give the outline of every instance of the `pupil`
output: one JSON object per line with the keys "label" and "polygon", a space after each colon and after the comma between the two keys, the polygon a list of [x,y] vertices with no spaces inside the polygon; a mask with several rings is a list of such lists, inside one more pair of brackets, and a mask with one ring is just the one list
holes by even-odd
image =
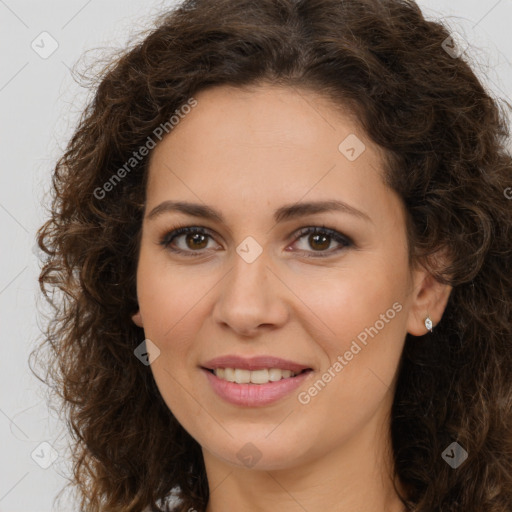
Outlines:
{"label": "pupil", "polygon": [[[310,243],[312,247],[316,250],[318,250],[328,248],[329,244],[329,236],[318,234],[314,234],[310,236]],[[317,239],[323,239],[324,243],[317,244]],[[315,245],[320,245],[320,247],[315,248]]]}
{"label": "pupil", "polygon": [[[192,240],[192,244],[191,245],[196,248],[203,248],[202,246],[198,246],[202,243],[201,242],[200,238],[202,238],[203,245],[204,243],[205,236],[199,233],[195,233],[190,235],[187,237],[187,242]],[[195,243],[198,242],[200,243]]]}

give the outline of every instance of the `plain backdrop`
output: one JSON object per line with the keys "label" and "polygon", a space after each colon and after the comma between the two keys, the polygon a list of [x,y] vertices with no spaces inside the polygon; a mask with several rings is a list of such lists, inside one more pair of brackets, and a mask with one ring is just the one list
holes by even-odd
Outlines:
{"label": "plain backdrop", "polygon": [[[70,70],[87,49],[120,48],[141,30],[151,27],[155,15],[172,6],[174,2],[139,0],[48,0],[44,1],[0,0],[0,120],[0,167],[1,171],[0,204],[1,245],[0,258],[1,355],[0,360],[0,512],[48,512],[52,510],[78,511],[77,507],[64,500],[54,505],[54,499],[65,484],[70,468],[65,452],[67,430],[46,405],[45,388],[31,373],[28,366],[28,356],[40,334],[37,312],[39,305],[37,278],[39,269],[34,234],[45,218],[44,206],[52,169],[72,132],[89,93],[73,80]],[[510,35],[510,22],[512,18],[512,0],[420,0],[419,4],[428,18],[442,19],[471,44],[466,54],[473,62],[475,71],[494,96],[512,101],[512,39]]]}

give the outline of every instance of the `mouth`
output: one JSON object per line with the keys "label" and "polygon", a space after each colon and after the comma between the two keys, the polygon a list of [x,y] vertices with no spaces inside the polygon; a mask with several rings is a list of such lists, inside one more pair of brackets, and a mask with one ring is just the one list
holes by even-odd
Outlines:
{"label": "mouth", "polygon": [[219,367],[212,369],[203,367],[203,369],[214,375],[219,379],[225,381],[238,384],[253,384],[262,385],[287,379],[291,379],[305,373],[313,371],[311,368],[305,368],[299,371],[293,371],[288,369],[274,368],[265,368],[254,370],[242,369],[244,368]]}
{"label": "mouth", "polygon": [[300,386],[305,385],[314,372],[310,367],[296,372],[287,369],[271,368],[266,368],[255,370],[249,370],[229,367],[207,368],[201,367],[201,370],[206,377],[207,382],[214,393],[225,402],[241,407],[260,407],[269,406],[282,400],[291,397]]}
{"label": "mouth", "polygon": [[291,396],[296,389],[307,381],[314,372],[314,368],[309,365],[268,355],[254,356],[250,357],[235,355],[223,355],[201,364],[200,368],[203,372],[210,387],[218,397],[231,404],[243,407],[261,407],[269,405]]}

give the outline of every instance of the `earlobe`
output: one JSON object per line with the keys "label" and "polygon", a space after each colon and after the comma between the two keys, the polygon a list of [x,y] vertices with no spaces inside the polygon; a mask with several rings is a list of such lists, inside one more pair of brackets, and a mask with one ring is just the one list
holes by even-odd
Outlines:
{"label": "earlobe", "polygon": [[415,336],[422,336],[429,333],[428,322],[426,323],[427,316],[431,319],[433,329],[440,322],[446,307],[452,288],[450,285],[444,284],[437,281],[429,272],[423,271],[418,285],[413,293],[412,302],[407,325],[407,332]]}
{"label": "earlobe", "polygon": [[132,319],[133,321],[137,326],[142,328],[143,326],[142,316],[141,315],[140,310],[138,310],[133,316],[132,314]]}

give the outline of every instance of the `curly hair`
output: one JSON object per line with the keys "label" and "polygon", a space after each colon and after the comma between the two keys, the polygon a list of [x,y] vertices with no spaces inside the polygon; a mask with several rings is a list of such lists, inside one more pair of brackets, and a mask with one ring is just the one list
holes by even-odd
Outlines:
{"label": "curly hair", "polygon": [[[353,114],[370,138],[384,149],[386,183],[399,194],[407,209],[407,231],[411,264],[422,263],[439,282],[454,286],[441,323],[424,339],[407,334],[392,408],[391,429],[395,477],[403,483],[407,496],[399,495],[407,510],[421,512],[510,512],[512,505],[512,203],[505,192],[512,183],[512,157],[506,148],[510,127],[502,104],[485,90],[465,58],[444,50],[451,33],[442,22],[427,20],[413,0],[187,0],[159,17],[155,27],[139,41],[133,42],[100,73],[95,92],[53,173],[51,215],[38,232],[38,244],[47,256],[39,278],[42,291],[54,310],[35,355],[45,370],[44,380],[62,405],[73,442],[73,481],[83,508],[91,512],[169,510],[168,497],[174,494],[181,500],[174,510],[204,510],[210,496],[201,448],[174,417],[160,395],[149,367],[141,364],[133,353],[145,334],[130,318],[137,311],[136,272],[150,151],[114,184],[111,179],[161,125],[195,94],[209,87],[225,84],[240,87],[268,83],[317,92]],[[454,471],[442,458],[442,451],[455,440],[468,452],[468,459]]]}

